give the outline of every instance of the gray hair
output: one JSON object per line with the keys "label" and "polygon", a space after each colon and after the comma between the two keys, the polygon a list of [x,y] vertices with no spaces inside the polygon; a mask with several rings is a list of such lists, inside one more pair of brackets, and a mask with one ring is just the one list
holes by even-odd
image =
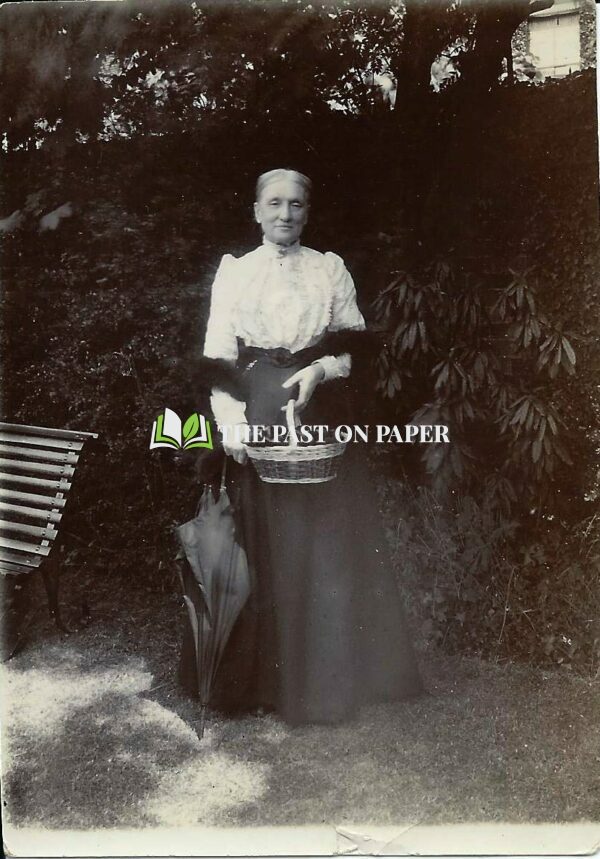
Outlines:
{"label": "gray hair", "polygon": [[259,176],[256,185],[256,200],[258,201],[266,186],[272,182],[284,179],[289,179],[296,182],[304,188],[306,194],[309,198],[312,190],[312,181],[304,174],[292,169],[277,168],[266,172]]}

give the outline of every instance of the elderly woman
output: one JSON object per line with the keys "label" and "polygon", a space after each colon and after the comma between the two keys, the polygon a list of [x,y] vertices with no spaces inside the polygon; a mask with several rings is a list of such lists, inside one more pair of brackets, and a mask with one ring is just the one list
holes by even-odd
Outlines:
{"label": "elderly woman", "polygon": [[[364,704],[398,700],[421,692],[421,684],[386,546],[376,501],[360,445],[349,445],[333,481],[316,484],[277,484],[261,482],[246,454],[242,433],[229,432],[223,448],[234,459],[229,469],[229,488],[235,499],[254,581],[253,593],[234,630],[220,670],[214,697],[218,707],[230,711],[261,707],[275,711],[290,724],[335,722],[349,718]],[[308,217],[311,185],[307,176],[292,170],[277,169],[259,176],[254,213],[263,234],[262,245],[238,259],[228,255],[222,259],[214,281],[204,352],[208,358],[224,360],[235,366],[243,388],[237,398],[224,389],[213,388],[211,400],[215,420],[222,426],[283,424],[282,408],[292,396],[304,423],[327,423],[323,416],[352,370],[349,353],[327,354],[333,332],[359,331],[365,328],[352,279],[340,256],[303,247],[299,241]]]}

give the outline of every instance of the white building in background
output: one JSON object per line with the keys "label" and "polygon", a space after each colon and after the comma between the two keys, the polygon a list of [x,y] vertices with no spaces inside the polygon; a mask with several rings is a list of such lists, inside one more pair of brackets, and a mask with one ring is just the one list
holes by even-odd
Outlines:
{"label": "white building in background", "polygon": [[535,13],[529,20],[529,51],[536,59],[536,64],[546,76],[558,77],[581,70],[580,25],[579,0],[568,0],[541,12]]}
{"label": "white building in background", "polygon": [[536,68],[546,77],[563,77],[576,71],[596,65],[595,17],[596,13],[594,0],[556,0],[551,8],[533,14],[517,32],[513,45],[530,55]]}
{"label": "white building in background", "polygon": [[[581,70],[596,66],[596,2],[592,0],[555,0],[551,8],[532,14],[517,30],[512,39],[514,72],[516,79],[541,82],[548,78],[560,78]],[[436,93],[460,76],[459,63],[455,66],[455,60],[465,48],[465,40],[457,40],[432,62],[430,85]],[[371,68],[360,72],[362,82],[372,87],[381,96],[381,104],[393,109],[396,99],[396,82],[390,72],[375,73]],[[341,104],[332,99],[330,106],[334,109],[343,109]]]}

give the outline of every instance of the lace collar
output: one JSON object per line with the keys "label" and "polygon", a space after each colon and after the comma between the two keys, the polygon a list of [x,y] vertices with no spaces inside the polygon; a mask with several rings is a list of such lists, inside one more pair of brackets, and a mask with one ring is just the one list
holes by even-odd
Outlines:
{"label": "lace collar", "polygon": [[269,257],[280,259],[297,254],[301,248],[300,242],[298,240],[290,245],[280,245],[263,237],[263,242],[262,247]]}

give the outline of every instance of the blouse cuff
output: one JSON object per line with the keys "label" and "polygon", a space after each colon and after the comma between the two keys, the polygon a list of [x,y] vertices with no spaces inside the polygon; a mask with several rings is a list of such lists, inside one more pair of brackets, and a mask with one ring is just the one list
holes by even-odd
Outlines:
{"label": "blouse cuff", "polygon": [[346,378],[350,375],[351,365],[351,357],[349,353],[345,353],[338,356],[324,356],[313,362],[322,366],[325,375],[323,381],[332,380],[338,378]]}
{"label": "blouse cuff", "polygon": [[219,426],[233,426],[240,423],[246,423],[247,421],[245,410],[246,406],[245,402],[237,400],[226,392],[218,389],[213,389],[210,400],[212,411],[216,421]]}

